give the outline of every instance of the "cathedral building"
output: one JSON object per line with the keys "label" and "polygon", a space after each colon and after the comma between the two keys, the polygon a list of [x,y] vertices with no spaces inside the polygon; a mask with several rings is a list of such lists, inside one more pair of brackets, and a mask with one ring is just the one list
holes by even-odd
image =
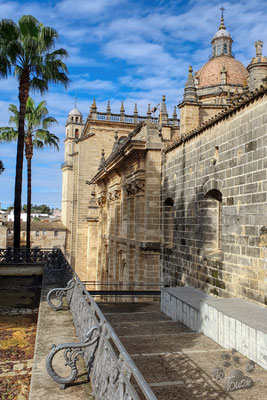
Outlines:
{"label": "cathedral building", "polygon": [[174,285],[189,285],[215,295],[245,297],[261,302],[267,302],[267,197],[267,139],[266,124],[267,106],[266,97],[267,59],[262,54],[262,41],[255,42],[256,54],[247,67],[235,59],[232,49],[232,39],[225,27],[223,16],[218,31],[211,40],[211,59],[195,74],[190,66],[183,99],[179,104],[180,121],[175,106],[172,116],[168,116],[165,95],[162,99],[158,117],[152,113],[148,104],[147,116],[139,116],[136,105],[132,115],[126,115],[123,102],[119,114],[112,113],[109,101],[105,112],[99,112],[94,100],[85,123],[76,106],[69,114],[66,125],[65,158],[63,165],[62,221],[67,229],[67,253],[74,267],[82,280],[98,282],[116,282],[116,288],[133,290],[158,288],[159,284]]}

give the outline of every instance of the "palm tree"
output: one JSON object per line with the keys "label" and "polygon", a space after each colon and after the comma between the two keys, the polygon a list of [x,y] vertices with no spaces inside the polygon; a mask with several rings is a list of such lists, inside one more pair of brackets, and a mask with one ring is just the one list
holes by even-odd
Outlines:
{"label": "palm tree", "polygon": [[[31,211],[31,162],[33,154],[33,148],[42,149],[46,146],[55,147],[59,151],[58,141],[59,143],[59,138],[47,129],[54,123],[58,123],[56,119],[48,115],[48,110],[46,106],[46,101],[42,101],[36,108],[34,101],[31,97],[28,97],[25,116],[25,154],[27,161],[27,236],[26,245],[27,249],[30,249]],[[13,115],[9,118],[9,123],[15,125],[15,129],[12,127],[6,127],[0,128],[0,141],[12,141],[17,140],[19,134],[18,130],[19,122],[19,112],[17,108],[14,104],[10,104],[9,110]]]}
{"label": "palm tree", "polygon": [[58,36],[57,31],[50,27],[46,27],[32,16],[28,15],[23,15],[16,25],[11,19],[2,19],[0,22],[0,78],[6,78],[13,73],[17,78],[19,82],[19,93],[18,130],[16,169],[14,209],[14,248],[20,248],[20,222],[21,202],[22,180],[24,137],[25,137],[24,126],[26,107],[30,89],[36,90],[42,93],[48,90],[48,83],[62,83],[66,87],[69,81],[67,75],[68,71],[66,66],[62,59],[67,56],[67,51],[61,48],[52,51],[55,45],[55,40]]}

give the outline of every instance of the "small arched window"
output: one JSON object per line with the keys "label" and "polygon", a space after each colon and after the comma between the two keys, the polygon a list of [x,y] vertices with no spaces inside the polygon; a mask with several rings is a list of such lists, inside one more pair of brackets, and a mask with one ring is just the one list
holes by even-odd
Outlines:
{"label": "small arched window", "polygon": [[75,129],[75,138],[78,138],[79,136],[79,129]]}
{"label": "small arched window", "polygon": [[224,54],[227,54],[227,43],[224,43]]}
{"label": "small arched window", "polygon": [[174,216],[173,207],[174,203],[173,199],[169,197],[164,201],[163,208],[163,233],[164,245],[168,247],[173,247],[173,228],[174,224],[173,222]]}
{"label": "small arched window", "polygon": [[210,227],[209,233],[211,234],[209,242],[212,243],[212,247],[221,250],[222,248],[222,196],[221,192],[217,189],[212,189],[207,192],[205,196],[209,201],[207,211],[208,220]]}

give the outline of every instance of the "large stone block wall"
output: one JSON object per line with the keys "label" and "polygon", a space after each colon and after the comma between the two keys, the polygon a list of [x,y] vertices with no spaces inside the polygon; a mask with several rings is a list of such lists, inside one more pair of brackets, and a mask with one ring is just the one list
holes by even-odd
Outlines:
{"label": "large stone block wall", "polygon": [[[267,104],[266,95],[236,111],[231,115],[166,153],[166,163],[164,167],[162,205],[167,197],[174,200],[172,232],[173,242],[171,247],[167,237],[168,246],[163,247],[161,262],[165,282],[175,285],[189,285],[220,296],[239,296],[262,302],[267,304],[267,154]],[[204,195],[208,193],[221,193],[221,242],[218,246],[218,230],[216,224],[219,226],[217,201]],[[169,221],[165,221],[163,212],[163,226],[169,226]]]}

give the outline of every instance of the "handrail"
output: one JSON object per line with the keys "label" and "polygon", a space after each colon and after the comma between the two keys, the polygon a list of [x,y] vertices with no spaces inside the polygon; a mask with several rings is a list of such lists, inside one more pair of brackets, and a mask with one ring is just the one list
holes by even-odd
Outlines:
{"label": "handrail", "polygon": [[[60,271],[61,277],[61,282],[67,286],[65,292],[64,289],[57,290],[53,289],[53,293],[58,293],[60,304],[61,302],[63,293],[66,294],[68,302],[73,319],[77,334],[81,341],[88,330],[94,326],[98,326],[101,332],[100,334],[97,348],[86,347],[84,351],[84,355],[90,374],[93,391],[96,400],[100,400],[104,397],[107,389],[111,400],[119,400],[116,396],[117,390],[122,390],[125,395],[134,400],[141,400],[130,380],[134,379],[146,400],[158,400],[153,392],[139,371],[125,348],[90,293],[77,274],[73,269],[60,250],[58,250],[58,257],[53,268],[49,268],[49,276],[55,271]],[[60,345],[57,349],[66,349],[66,346]],[[52,348],[49,361],[54,354]],[[114,345],[117,350],[113,351]],[[69,378],[72,379],[74,375]],[[53,307],[58,309],[59,307]]]}

